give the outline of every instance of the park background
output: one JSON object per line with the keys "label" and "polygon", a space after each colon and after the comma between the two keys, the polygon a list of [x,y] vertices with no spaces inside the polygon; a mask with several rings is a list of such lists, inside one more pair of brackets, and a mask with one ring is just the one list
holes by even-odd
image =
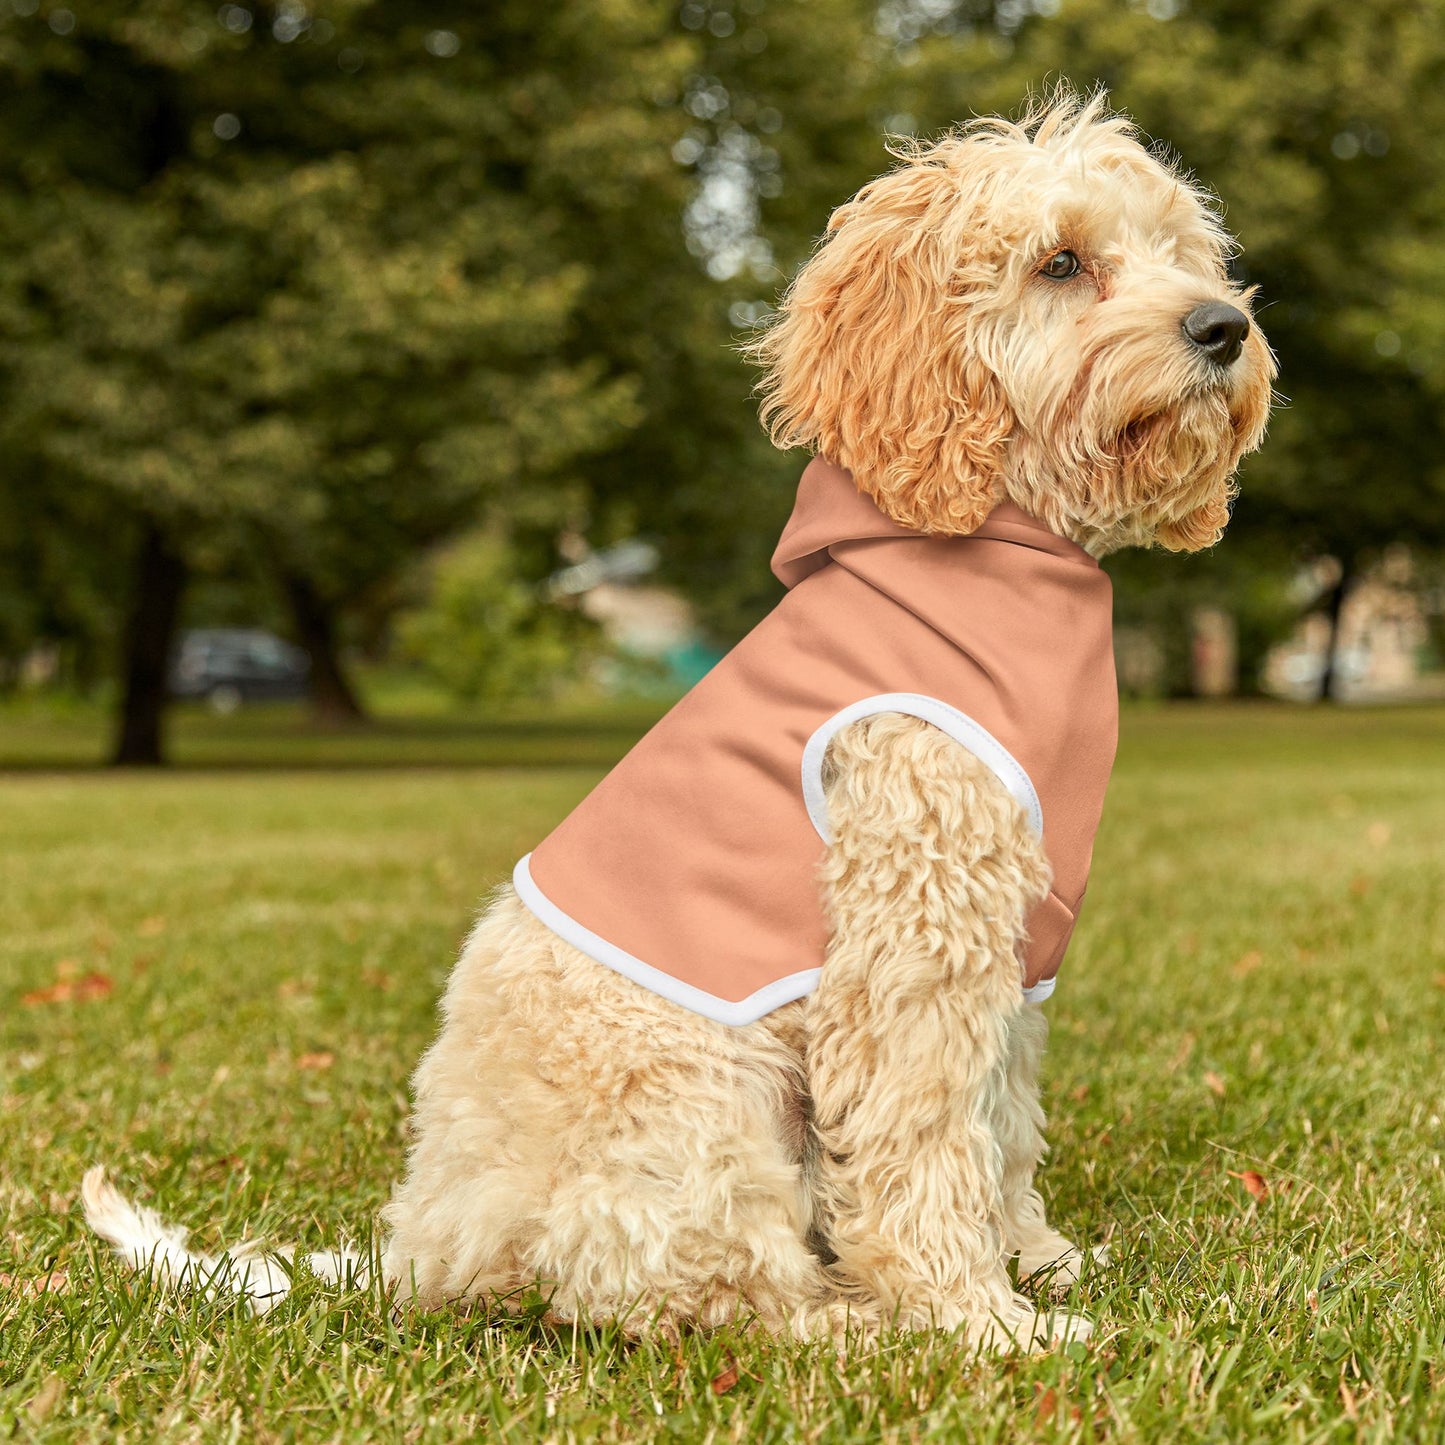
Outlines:
{"label": "park background", "polygon": [[[1445,986],[1445,6],[1434,0],[505,0],[463,4],[0,0],[0,1373],[0,1435],[70,1440],[559,1438],[1431,1439],[1445,1430],[1440,1058]],[[843,199],[887,165],[886,135],[929,135],[976,112],[1007,111],[1059,78],[1099,85],[1222,199],[1280,369],[1281,402],[1221,547],[1197,558],[1135,553],[1110,559],[1127,707],[1090,899],[1057,1000],[1046,1094],[1056,1145],[1045,1188],[1066,1231],[1115,1244],[1078,1302],[1102,1324],[1095,1348],[998,1370],[937,1341],[854,1362],[728,1333],[674,1350],[458,1315],[400,1323],[365,1289],[330,1295],[307,1280],[263,1327],[222,1302],[165,1305],[88,1246],[72,1213],[80,1170],[99,1158],[212,1247],[247,1230],[317,1242],[367,1230],[405,1148],[405,1076],[433,1029],[435,999],[477,902],[698,672],[776,600],[767,562],[804,460],[767,446],[738,351]],[[188,702],[168,697],[184,637],[241,627],[304,650],[306,697],[261,704],[219,687]]]}
{"label": "park background", "polygon": [[1445,310],[1439,278],[1445,255],[1445,36],[1438,7],[1418,0],[1252,3],[981,0],[631,0],[493,3],[455,14],[403,3],[213,7],[173,0],[71,7],[3,0],[0,30],[0,693],[55,715],[63,699],[110,715],[87,755],[145,764],[163,756],[166,671],[183,629],[259,625],[309,653],[313,714],[331,725],[419,705],[497,708],[587,690],[666,690],[740,636],[779,595],[766,567],[802,462],[766,445],[737,347],[761,321],[838,202],[886,166],[885,135],[927,135],[973,113],[1004,111],[1061,76],[1110,93],[1222,198],[1281,369],[1282,404],[1265,451],[1247,463],[1228,545],[1199,558],[1130,554],[1111,559],[1127,692],[1395,696],[1445,691]]}

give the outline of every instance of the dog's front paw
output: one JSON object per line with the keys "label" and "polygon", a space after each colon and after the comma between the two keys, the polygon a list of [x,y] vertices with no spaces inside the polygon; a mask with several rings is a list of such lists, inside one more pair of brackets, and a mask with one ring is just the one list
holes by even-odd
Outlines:
{"label": "dog's front paw", "polygon": [[1054,1311],[1038,1316],[1034,1337],[1034,1348],[1039,1349],[1061,1348],[1074,1343],[1083,1343],[1091,1337],[1094,1326],[1091,1318],[1078,1313],[1063,1311]]}
{"label": "dog's front paw", "polygon": [[1086,1253],[1059,1236],[1049,1245],[1019,1252],[1018,1277],[1020,1285],[1026,1284],[1055,1293],[1066,1293],[1079,1279],[1089,1259],[1095,1264],[1105,1264],[1109,1258],[1108,1245],[1096,1245]]}
{"label": "dog's front paw", "polygon": [[1092,1322],[1083,1315],[1059,1311],[1041,1311],[1033,1301],[1023,1296],[1014,1295],[1007,1309],[994,1315],[982,1329],[971,1333],[971,1338],[981,1350],[1000,1352],[1022,1351],[1031,1353],[1044,1352],[1088,1339],[1093,1329]]}

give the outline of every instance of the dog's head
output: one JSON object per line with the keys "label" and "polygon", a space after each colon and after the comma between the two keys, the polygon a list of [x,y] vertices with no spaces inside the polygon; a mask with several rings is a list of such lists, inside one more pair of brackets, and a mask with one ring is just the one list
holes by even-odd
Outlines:
{"label": "dog's head", "polygon": [[1104,102],[1059,93],[1019,122],[979,120],[937,142],[903,149],[901,166],[868,185],[832,216],[827,236],[790,286],[774,322],[750,349],[765,368],[763,414],[778,445],[811,447],[853,472],[858,482],[896,522],[928,532],[968,533],[1005,497],[1098,554],[1132,543],[1193,550],[1215,543],[1226,524],[1236,464],[1262,439],[1269,407],[1274,358],[1249,313],[1249,298],[1226,275],[1231,243],[1210,201],[1166,162],[1141,146],[1127,120],[1109,113]]}

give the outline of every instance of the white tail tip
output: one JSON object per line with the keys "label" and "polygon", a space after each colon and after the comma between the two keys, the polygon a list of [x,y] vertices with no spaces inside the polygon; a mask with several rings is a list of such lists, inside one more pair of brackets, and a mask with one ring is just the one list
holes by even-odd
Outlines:
{"label": "white tail tip", "polygon": [[[168,1224],[152,1209],[132,1204],[108,1181],[103,1164],[86,1171],[80,1191],[86,1223],[133,1268],[171,1286],[199,1289],[208,1299],[227,1294],[244,1297],[254,1313],[264,1314],[282,1300],[290,1290],[290,1248],[268,1253],[253,1243],[213,1256],[195,1254],[186,1248],[188,1233],[183,1227]],[[353,1251],[344,1249],[307,1255],[309,1268],[327,1282],[364,1284],[369,1274],[368,1262]]]}

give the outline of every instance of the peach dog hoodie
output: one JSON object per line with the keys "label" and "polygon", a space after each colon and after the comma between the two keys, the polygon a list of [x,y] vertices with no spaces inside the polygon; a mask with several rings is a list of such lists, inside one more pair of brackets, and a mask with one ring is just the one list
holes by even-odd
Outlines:
{"label": "peach dog hoodie", "polygon": [[909,713],[942,729],[994,771],[1040,834],[1053,872],[1052,891],[1030,916],[1021,980],[1028,998],[1042,999],[1051,989],[1083,895],[1118,732],[1109,579],[1086,552],[1006,502],[968,537],[929,536],[899,527],[857,489],[850,474],[820,458],[808,465],[772,566],[789,590],[773,611],[655,726],[513,873],[522,902],[566,942],[663,996],[722,1023],[744,1025],[816,988],[823,965],[827,931],[817,874],[830,836],[821,769],[829,739],[850,721],[881,712]]}

